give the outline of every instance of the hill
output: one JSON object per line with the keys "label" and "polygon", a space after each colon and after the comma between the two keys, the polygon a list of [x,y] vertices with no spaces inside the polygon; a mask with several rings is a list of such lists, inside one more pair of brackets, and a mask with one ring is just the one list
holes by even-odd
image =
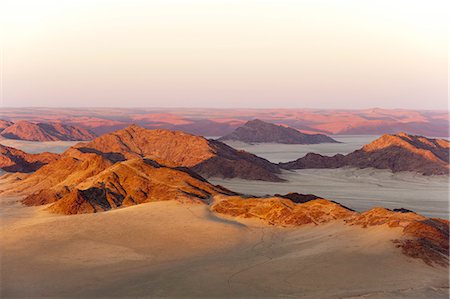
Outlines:
{"label": "hill", "polygon": [[394,172],[407,171],[415,172],[427,175],[443,175],[449,173],[449,141],[442,139],[433,139],[420,136],[409,135],[405,133],[401,133],[394,135],[385,134],[371,143],[364,146],[360,149],[346,155],[339,154],[332,156],[324,156],[313,153],[309,153],[305,156],[294,161],[279,164],[283,169],[328,168],[338,168],[347,166],[361,168],[368,168],[389,169]]}
{"label": "hill", "polygon": [[96,137],[96,135],[90,131],[76,126],[72,126],[59,123],[35,123],[21,120],[14,123],[2,122],[3,129],[0,134],[4,138],[21,140],[36,141],[79,141],[90,140]]}
{"label": "hill", "polygon": [[36,154],[30,154],[14,148],[2,145],[0,145],[0,168],[8,172],[26,172],[24,173],[32,172],[38,169],[44,165],[57,159],[58,159],[59,155],[57,154],[47,152]]}
{"label": "hill", "polygon": [[278,166],[262,158],[244,151],[239,151],[221,142],[212,140],[178,131],[174,131],[159,129],[151,130],[132,125],[124,129],[111,133],[103,135],[87,143],[81,143],[75,146],[79,151],[89,153],[96,153],[117,161],[122,161],[128,159],[146,157],[164,165],[174,167],[178,166],[190,168],[205,177],[241,178],[246,179],[272,181],[282,181],[276,174],[281,172]]}
{"label": "hill", "polygon": [[220,141],[228,141],[226,140],[239,141],[249,143],[271,143],[294,144],[308,144],[331,143],[337,143],[337,141],[323,134],[306,134],[292,128],[285,126],[277,125],[259,120],[260,119],[254,119],[237,128],[231,133],[219,138]]}
{"label": "hill", "polygon": [[[92,213],[154,201],[174,200],[182,202],[200,203],[208,201],[213,196],[219,194],[233,194],[232,192],[217,186],[212,185],[202,178],[191,173],[186,169],[165,167],[151,160],[138,158],[114,164],[96,175],[85,180],[80,183],[68,193],[60,198],[47,209],[51,211],[64,214]],[[30,197],[23,202],[29,205],[35,204]]]}

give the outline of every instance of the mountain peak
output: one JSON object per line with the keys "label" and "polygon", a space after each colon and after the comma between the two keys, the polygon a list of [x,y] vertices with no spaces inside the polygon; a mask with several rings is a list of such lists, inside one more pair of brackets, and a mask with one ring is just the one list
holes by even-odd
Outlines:
{"label": "mountain peak", "polygon": [[254,119],[247,121],[244,125],[260,124],[272,124],[267,122],[260,120],[262,119]]}

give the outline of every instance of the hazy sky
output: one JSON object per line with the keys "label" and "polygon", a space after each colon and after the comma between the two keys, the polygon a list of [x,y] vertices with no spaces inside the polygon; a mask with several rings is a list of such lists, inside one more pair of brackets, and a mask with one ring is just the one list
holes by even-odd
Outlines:
{"label": "hazy sky", "polygon": [[0,0],[0,11],[2,54],[2,106],[113,106],[204,107],[259,107],[364,108],[369,107],[447,109],[448,62],[448,6],[445,1],[366,1],[360,0],[312,1],[211,1],[162,1],[34,0]]}

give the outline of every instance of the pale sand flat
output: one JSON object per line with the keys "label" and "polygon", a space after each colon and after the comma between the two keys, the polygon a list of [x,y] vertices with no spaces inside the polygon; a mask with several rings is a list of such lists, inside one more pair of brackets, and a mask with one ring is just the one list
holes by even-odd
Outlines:
{"label": "pale sand flat", "polygon": [[70,216],[50,215],[40,208],[28,208],[10,202],[9,211],[2,214],[1,240],[1,297],[77,297],[82,298],[105,297],[200,297],[236,298],[249,297],[326,298],[448,298],[448,274],[446,269],[429,267],[421,261],[406,257],[389,240],[399,237],[399,230],[380,227],[365,229],[336,222],[318,226],[309,225],[298,228],[278,228],[255,221],[233,221],[217,217],[203,205],[185,205],[174,202],[156,202],[102,213]]}

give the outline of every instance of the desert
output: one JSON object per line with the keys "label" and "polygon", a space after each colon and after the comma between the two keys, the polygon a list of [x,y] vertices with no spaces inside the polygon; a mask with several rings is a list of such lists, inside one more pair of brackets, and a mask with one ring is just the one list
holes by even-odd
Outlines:
{"label": "desert", "polygon": [[[411,297],[442,298],[448,295],[448,221],[438,219],[448,219],[448,176],[425,176],[408,172],[394,173],[389,170],[357,168],[282,170],[277,174],[282,180],[272,182],[244,177],[227,178],[213,175],[207,180],[195,173],[195,165],[228,147],[189,134],[131,127],[104,135],[87,143],[66,144],[64,149],[45,143],[34,152],[49,150],[58,152],[56,159],[32,173],[7,173],[0,177],[2,262],[2,296],[7,298],[40,297],[233,297],[253,297],[388,298]],[[376,136],[343,137],[346,143],[315,145],[283,145],[297,153],[308,150],[313,146],[322,153],[351,152],[363,143],[377,140]],[[240,144],[248,150],[262,155],[268,170],[280,171],[271,167],[291,155],[292,151],[281,152],[271,144]],[[220,159],[237,159],[232,149]],[[30,141],[16,141],[16,146],[30,148]],[[241,151],[239,157],[252,157]],[[191,147],[187,152],[178,145]]]}
{"label": "desert", "polygon": [[292,297],[351,298],[355,297],[384,298],[443,298],[448,296],[448,273],[445,267],[429,266],[419,259],[409,258],[394,246],[391,240],[402,236],[399,228],[349,226],[338,222],[294,228],[271,227],[252,219],[236,221],[219,217],[203,205],[189,205],[171,201],[150,203],[103,213],[63,216],[52,214],[39,207],[17,207],[17,203],[6,203],[2,198],[2,206],[8,207],[7,214],[3,209],[1,234],[2,244],[2,297],[222,297]]}
{"label": "desert", "polygon": [[442,1],[299,0],[295,1],[103,0],[17,0],[0,2],[2,41],[0,52],[0,298],[10,299],[261,299],[284,298],[327,299],[450,299],[450,118],[448,96],[448,2]]}

